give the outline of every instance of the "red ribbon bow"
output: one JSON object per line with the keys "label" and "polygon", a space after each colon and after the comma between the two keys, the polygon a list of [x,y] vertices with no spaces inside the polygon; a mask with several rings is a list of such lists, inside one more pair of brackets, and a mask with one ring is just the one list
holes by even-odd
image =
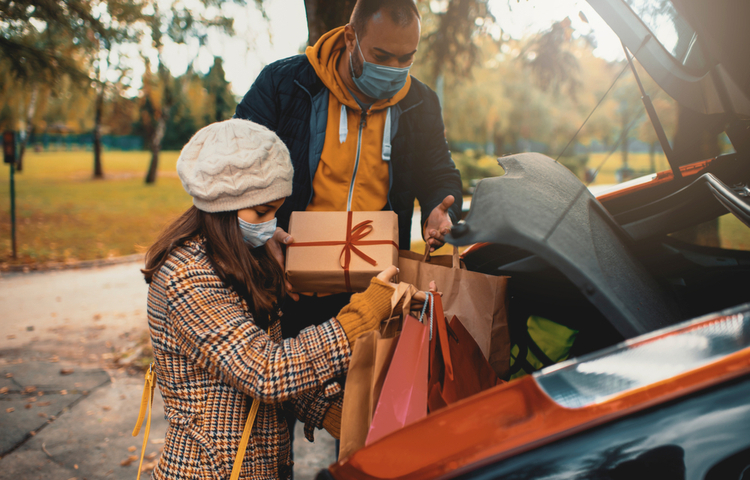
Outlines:
{"label": "red ribbon bow", "polygon": [[344,270],[346,290],[350,293],[352,290],[350,280],[350,265],[352,257],[352,252],[374,267],[378,263],[371,257],[362,252],[357,246],[378,245],[384,245],[391,244],[398,250],[398,245],[394,242],[390,240],[362,240],[373,231],[372,220],[366,220],[356,225],[352,228],[352,213],[354,212],[349,211],[347,217],[346,239],[343,241],[325,241],[292,243],[287,247],[317,246],[330,246],[343,245],[339,260],[340,264]]}

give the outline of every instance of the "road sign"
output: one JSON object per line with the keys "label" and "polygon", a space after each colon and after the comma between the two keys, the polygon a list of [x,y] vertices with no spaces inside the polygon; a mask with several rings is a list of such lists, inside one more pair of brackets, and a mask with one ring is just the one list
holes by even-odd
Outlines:
{"label": "road sign", "polygon": [[15,133],[12,131],[5,131],[3,134],[3,143],[4,159],[4,163],[9,164],[15,164],[16,160]]}

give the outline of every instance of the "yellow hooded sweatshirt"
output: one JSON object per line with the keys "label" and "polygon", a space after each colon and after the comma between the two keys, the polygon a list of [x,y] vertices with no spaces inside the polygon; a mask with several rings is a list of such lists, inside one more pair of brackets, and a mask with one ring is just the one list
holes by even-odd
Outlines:
{"label": "yellow hooded sweatshirt", "polygon": [[[404,98],[409,90],[412,79],[408,76],[404,87],[391,98],[377,101],[364,113],[341,79],[337,69],[338,62],[345,50],[344,27],[340,27],[323,35],[315,45],[306,49],[306,55],[321,80],[330,91],[325,141],[318,168],[313,179],[313,198],[306,210],[311,211],[380,211],[387,205],[389,189],[389,168],[390,152],[383,152],[384,131],[390,132],[390,117],[388,109]],[[390,146],[390,137],[386,142]]]}

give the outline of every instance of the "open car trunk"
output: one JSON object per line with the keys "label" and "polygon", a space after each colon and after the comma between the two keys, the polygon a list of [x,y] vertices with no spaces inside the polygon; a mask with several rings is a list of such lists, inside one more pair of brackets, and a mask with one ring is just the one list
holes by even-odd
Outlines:
{"label": "open car trunk", "polygon": [[665,185],[656,185],[656,193],[646,188],[625,189],[620,196],[611,196],[605,205],[596,199],[575,175],[554,160],[539,154],[519,154],[498,159],[506,175],[481,181],[472,200],[471,210],[463,223],[454,227],[448,242],[460,245],[481,243],[480,248],[472,248],[463,256],[468,268],[486,273],[509,276],[511,337],[523,327],[529,315],[539,315],[581,331],[570,356],[587,353],[697,315],[736,305],[750,300],[747,278],[750,273],[750,253],[690,245],[671,238],[667,234],[732,211],[723,195],[731,197],[731,202],[748,204],[735,192],[715,192],[725,183],[719,178],[746,171],[735,154],[701,167],[701,171]]}

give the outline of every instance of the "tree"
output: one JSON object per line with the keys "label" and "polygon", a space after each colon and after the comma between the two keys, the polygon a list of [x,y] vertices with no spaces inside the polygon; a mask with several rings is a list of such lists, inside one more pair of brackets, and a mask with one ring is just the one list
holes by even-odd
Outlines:
{"label": "tree", "polygon": [[[178,95],[177,89],[181,88],[180,82],[175,82],[163,61],[163,51],[166,40],[179,44],[197,43],[200,49],[204,46],[209,32],[213,31],[226,34],[233,34],[233,20],[217,7],[217,0],[200,0],[197,7],[192,4],[190,9],[180,0],[172,0],[168,9],[163,8],[166,3],[158,0],[151,0],[150,7],[153,11],[148,26],[153,48],[156,52],[158,64],[156,74],[159,80],[152,87],[160,90],[157,95],[154,91],[149,93],[150,108],[146,113],[153,114],[149,121],[149,146],[152,156],[145,179],[146,185],[155,183],[162,141],[166,132],[170,114]],[[236,3],[245,4],[245,0],[235,0]],[[256,4],[261,5],[260,0],[256,0]],[[159,102],[152,101],[158,97]]]}
{"label": "tree", "polygon": [[629,145],[631,140],[635,135],[635,126],[642,118],[644,109],[640,94],[636,86],[634,81],[624,83],[614,90],[613,96],[618,102],[617,117],[620,123],[622,140],[620,145],[622,158],[622,171],[627,172],[629,168],[628,163]]}
{"label": "tree", "polygon": [[548,31],[540,35],[529,45],[526,54],[522,56],[522,60],[533,72],[539,85],[543,90],[552,89],[555,94],[559,94],[562,88],[566,86],[566,93],[575,99],[581,83],[578,77],[579,66],[575,55],[571,52],[572,34],[571,20],[567,16],[564,20],[554,23]]}
{"label": "tree", "polygon": [[458,76],[465,77],[469,75],[472,68],[480,61],[479,54],[479,49],[475,42],[478,33],[486,33],[487,27],[495,20],[489,9],[488,0],[450,0],[446,2],[435,2],[437,7],[443,4],[444,8],[433,8],[433,2],[429,2],[430,8],[426,13],[430,13],[433,18],[426,18],[423,35],[426,46],[426,56],[431,68],[432,77],[436,80],[443,71],[450,71]]}
{"label": "tree", "polygon": [[228,119],[232,117],[236,103],[230,88],[230,83],[226,81],[221,57],[215,57],[213,65],[205,77],[202,82],[208,96],[207,100],[208,106],[207,116],[205,123],[216,122]]}
{"label": "tree", "polygon": [[[101,149],[102,125],[105,96],[113,97],[118,95],[121,85],[128,73],[127,56],[121,51],[115,51],[114,47],[119,44],[130,43],[138,43],[141,33],[140,24],[146,19],[143,13],[144,3],[119,0],[101,0],[92,4],[96,20],[102,25],[102,29],[94,31],[95,43],[92,53],[94,68],[94,84],[96,91],[93,149],[94,159],[93,178],[98,179],[103,178],[102,158]],[[116,76],[117,80],[111,81],[112,76]]]}
{"label": "tree", "polygon": [[[674,102],[663,96],[659,96],[652,99],[653,104],[656,112],[668,138],[674,138],[676,126],[676,107]],[[639,131],[639,139],[649,144],[650,171],[653,173],[657,171],[655,156],[656,150],[660,145],[654,126],[650,121],[644,121],[641,125]]]}
{"label": "tree", "polygon": [[31,91],[24,109],[23,121],[25,125],[19,147],[17,166],[19,172],[23,170],[23,160],[26,144],[33,131],[33,120],[45,85],[57,85],[61,79],[67,76],[84,83],[88,78],[86,71],[85,54],[92,46],[93,32],[101,32],[104,26],[92,16],[90,3],[79,0],[54,0],[40,1],[22,0],[0,3],[0,17],[4,23],[0,33],[0,63],[7,67],[12,77],[25,83]]}
{"label": "tree", "polygon": [[314,45],[323,34],[334,28],[344,25],[348,23],[355,4],[357,0],[304,0],[308,29],[308,45]]}

